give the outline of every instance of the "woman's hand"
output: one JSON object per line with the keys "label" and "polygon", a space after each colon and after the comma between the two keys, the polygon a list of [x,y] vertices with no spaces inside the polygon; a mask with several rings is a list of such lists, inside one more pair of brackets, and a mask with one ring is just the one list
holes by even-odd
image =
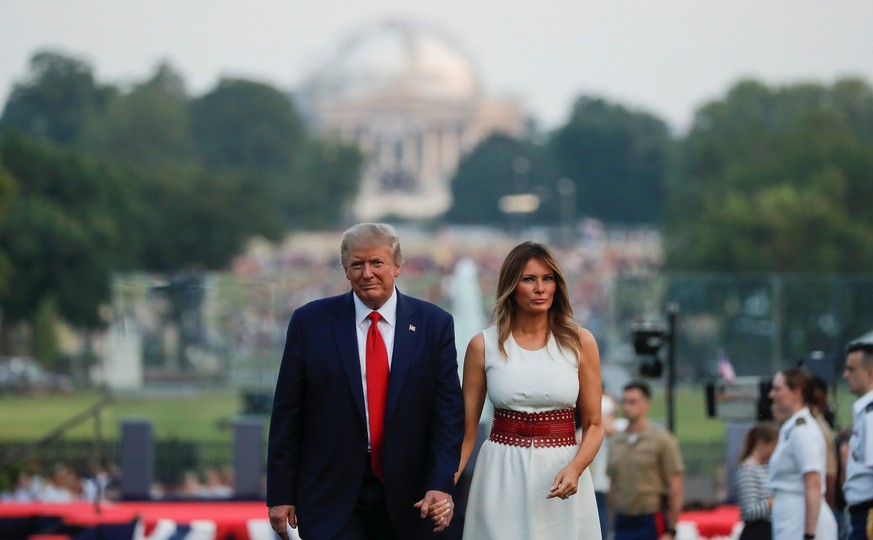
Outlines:
{"label": "woman's hand", "polygon": [[448,499],[444,499],[431,505],[428,512],[428,517],[433,521],[435,526],[439,525],[449,517],[449,513],[453,510],[452,502]]}
{"label": "woman's hand", "polygon": [[547,498],[559,497],[565,499],[577,493],[578,481],[582,471],[579,471],[574,465],[568,465],[559,471],[554,480]]}
{"label": "woman's hand", "polygon": [[454,506],[452,497],[445,493],[433,490],[429,490],[425,495],[423,499],[413,505],[420,510],[421,519],[429,519],[433,522],[434,528],[434,532],[442,532],[451,522],[454,512]]}

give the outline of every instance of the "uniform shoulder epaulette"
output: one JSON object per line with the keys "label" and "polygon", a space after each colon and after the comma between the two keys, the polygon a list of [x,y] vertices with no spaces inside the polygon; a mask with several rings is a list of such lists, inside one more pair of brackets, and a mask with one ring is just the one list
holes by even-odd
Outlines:
{"label": "uniform shoulder epaulette", "polygon": [[873,412],[873,402],[871,402],[865,407],[864,412],[866,413]]}
{"label": "uniform shoulder epaulette", "polygon": [[806,419],[802,417],[799,418],[798,417],[795,423],[797,424],[795,425],[805,425],[806,423]]}

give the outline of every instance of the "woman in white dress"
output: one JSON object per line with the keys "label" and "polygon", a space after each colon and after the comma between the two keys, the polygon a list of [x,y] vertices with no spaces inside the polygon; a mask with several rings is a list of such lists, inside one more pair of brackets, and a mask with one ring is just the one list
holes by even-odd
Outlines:
{"label": "woman in white dress", "polygon": [[778,372],[774,378],[769,396],[773,403],[772,407],[775,418],[783,422],[780,428],[777,445],[770,459],[769,486],[774,495],[772,510],[772,524],[773,540],[837,540],[836,522],[824,499],[825,483],[825,440],[820,428],[807,406],[812,397],[813,387],[811,375],[803,369],[793,368]]}
{"label": "woman in white dress", "polygon": [[[475,443],[478,423],[487,394],[495,409],[491,432],[478,453],[465,516],[464,537],[471,540],[506,539],[591,539],[600,537],[600,525],[589,467],[604,437],[601,419],[601,385],[599,353],[592,334],[574,323],[565,278],[552,252],[546,246],[527,241],[513,248],[501,267],[493,318],[496,324],[471,339],[465,355],[463,387],[465,402],[465,434],[459,471],[465,467]],[[577,406],[583,431],[580,444],[576,442],[574,416]]]}

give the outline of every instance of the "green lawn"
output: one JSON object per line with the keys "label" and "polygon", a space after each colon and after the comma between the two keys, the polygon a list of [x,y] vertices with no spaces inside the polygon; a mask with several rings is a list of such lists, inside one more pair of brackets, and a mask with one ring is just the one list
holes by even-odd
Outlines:
{"label": "green lawn", "polygon": [[[675,397],[676,432],[679,440],[684,443],[700,442],[705,443],[723,440],[725,432],[725,423],[719,420],[707,418],[706,413],[705,390],[702,385],[696,386],[687,385],[678,388]],[[854,398],[843,385],[838,389],[836,402],[838,424],[847,425],[851,424],[851,406]],[[655,387],[650,416],[666,425],[666,409],[664,390]]]}
{"label": "green lawn", "polygon": [[[148,418],[152,420],[157,447],[156,477],[164,482],[178,482],[185,470],[227,465],[231,460],[232,439],[231,420],[242,412],[243,404],[239,392],[229,389],[146,396],[129,394],[114,397],[101,414],[102,438],[109,454],[119,437],[121,421],[126,418]],[[78,392],[67,396],[20,396],[0,395],[0,456],[4,446],[38,441],[67,420],[89,409],[102,400],[103,396],[96,392]],[[681,386],[676,393],[676,428],[688,474],[697,477],[711,478],[717,483],[723,481],[725,423],[706,417],[705,393],[703,386]],[[67,433],[64,444],[50,444],[37,453],[46,464],[60,459],[75,462],[87,458],[94,432],[94,421],[89,419]],[[656,385],[651,414],[654,420],[666,424],[664,392]],[[848,419],[853,397],[843,389],[838,395],[839,418],[844,425]],[[4,479],[0,473],[0,488]]]}
{"label": "green lawn", "polygon": [[[148,418],[152,420],[156,439],[177,439],[199,441],[230,441],[232,436],[228,421],[241,412],[241,400],[237,392],[227,391],[193,392],[182,395],[138,396],[117,396],[102,410],[101,419],[102,436],[110,441],[119,437],[121,421],[126,418]],[[43,437],[65,421],[88,409],[101,401],[104,396],[95,392],[78,392],[70,395],[24,396],[0,396],[0,441],[32,441]],[[89,419],[67,433],[66,439],[90,439],[94,433],[94,421]]]}
{"label": "green lawn", "polygon": [[[232,436],[229,421],[242,412],[242,401],[238,392],[228,389],[190,392],[180,395],[158,395],[146,397],[134,395],[118,395],[104,408],[101,416],[103,437],[108,440],[118,439],[122,419],[133,417],[152,419],[156,439],[174,439],[194,441],[229,442]],[[0,396],[0,441],[32,441],[44,436],[63,422],[101,401],[102,395],[95,392],[78,392],[71,395],[37,396]],[[703,388],[698,386],[682,386],[676,392],[676,431],[682,443],[716,443],[723,440],[725,429],[724,422],[707,418]],[[665,401],[663,392],[656,388],[650,417],[665,423]],[[88,439],[93,436],[94,422],[90,419],[68,433],[66,439]],[[839,417],[844,424],[849,420],[852,397],[844,390],[838,394]]]}

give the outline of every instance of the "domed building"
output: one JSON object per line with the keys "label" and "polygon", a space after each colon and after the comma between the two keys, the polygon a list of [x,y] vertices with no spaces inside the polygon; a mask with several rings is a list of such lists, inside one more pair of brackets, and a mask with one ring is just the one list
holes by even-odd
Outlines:
{"label": "domed building", "polygon": [[415,220],[437,217],[448,209],[451,203],[450,181],[462,155],[472,149],[482,138],[497,130],[516,136],[523,134],[525,123],[521,109],[515,101],[490,99],[483,96],[479,76],[469,58],[436,29],[419,23],[391,20],[368,27],[353,35],[340,46],[334,58],[304,86],[298,96],[302,111],[316,131],[358,143],[366,158],[360,192],[351,210],[357,220],[375,220],[389,215]]}

